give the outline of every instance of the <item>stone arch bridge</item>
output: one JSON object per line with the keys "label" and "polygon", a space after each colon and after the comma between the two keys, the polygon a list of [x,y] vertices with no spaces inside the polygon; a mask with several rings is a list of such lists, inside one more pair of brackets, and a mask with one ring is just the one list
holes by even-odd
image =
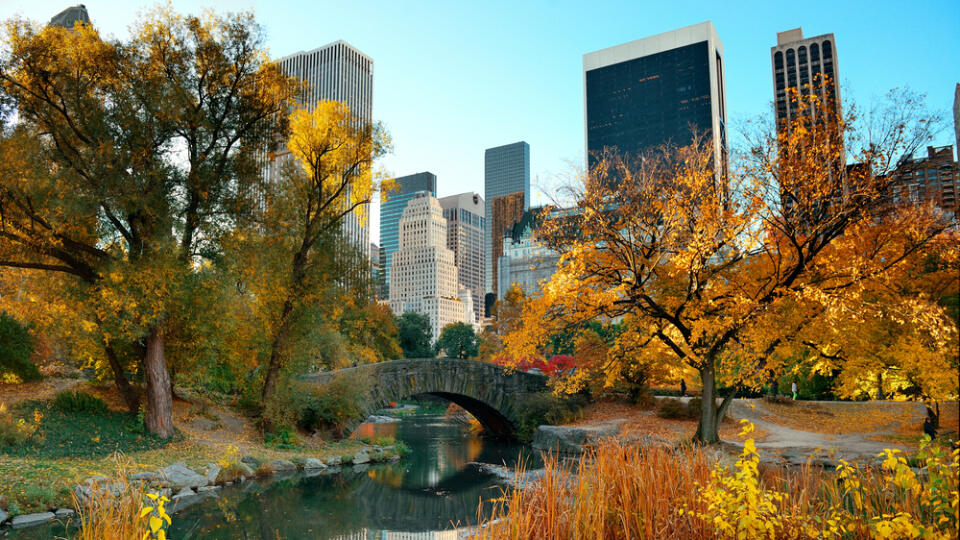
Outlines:
{"label": "stone arch bridge", "polygon": [[426,394],[443,398],[462,407],[476,417],[491,434],[500,438],[515,439],[518,414],[523,406],[525,396],[545,391],[547,378],[541,375],[509,370],[494,364],[470,360],[432,358],[396,360],[313,374],[306,378],[323,385],[339,376],[356,374],[362,376],[368,385],[361,415],[347,423],[348,433],[352,431],[375,411],[386,407],[391,403],[416,394]]}

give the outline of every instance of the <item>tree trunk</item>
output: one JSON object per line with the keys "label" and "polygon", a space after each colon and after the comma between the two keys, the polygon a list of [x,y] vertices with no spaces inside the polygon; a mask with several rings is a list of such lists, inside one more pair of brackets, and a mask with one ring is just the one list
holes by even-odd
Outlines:
{"label": "tree trunk", "polygon": [[164,339],[162,331],[158,325],[151,329],[146,341],[146,353],[144,359],[144,369],[146,381],[147,397],[146,426],[148,431],[163,438],[170,438],[174,433],[172,415],[172,397],[170,391],[170,378],[164,356]]}
{"label": "tree trunk", "polygon": [[718,435],[719,424],[717,416],[716,395],[716,386],[714,369],[713,365],[708,365],[700,370],[702,386],[702,393],[701,412],[696,434],[694,436],[694,440],[708,444],[719,443],[719,433]]}
{"label": "tree trunk", "polygon": [[124,373],[122,366],[119,361],[116,352],[110,344],[104,343],[104,350],[114,376],[115,384],[125,403],[128,409],[132,413],[136,413],[139,408],[139,398],[127,379]]}
{"label": "tree trunk", "polygon": [[289,297],[285,302],[282,309],[280,322],[271,344],[271,350],[267,372],[265,377],[263,390],[261,396],[264,407],[268,399],[272,394],[277,381],[282,363],[282,349],[288,333],[289,317],[293,309],[293,301]]}

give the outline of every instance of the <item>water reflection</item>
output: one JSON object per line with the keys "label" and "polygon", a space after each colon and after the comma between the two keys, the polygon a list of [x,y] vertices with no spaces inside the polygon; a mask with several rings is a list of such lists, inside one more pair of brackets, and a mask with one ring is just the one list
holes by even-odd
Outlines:
{"label": "water reflection", "polygon": [[498,479],[469,464],[476,462],[515,465],[521,453],[521,447],[486,440],[467,433],[462,426],[439,417],[409,417],[395,424],[375,424],[365,436],[394,436],[408,445],[413,452],[401,463],[345,468],[342,474],[297,475],[275,482],[250,482],[242,487],[222,490],[218,498],[207,501],[176,514],[171,534],[173,538],[198,539],[256,538],[265,540],[309,538],[380,539],[437,539],[456,538],[456,529],[475,522],[479,503],[487,513],[493,504],[489,500],[500,495]]}

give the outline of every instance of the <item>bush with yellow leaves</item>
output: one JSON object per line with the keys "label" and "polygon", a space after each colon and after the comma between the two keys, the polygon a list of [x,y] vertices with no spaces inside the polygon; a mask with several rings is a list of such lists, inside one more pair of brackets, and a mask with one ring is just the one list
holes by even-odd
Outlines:
{"label": "bush with yellow leaves", "polygon": [[[807,468],[806,481],[799,475],[773,475],[764,482],[758,470],[759,458],[753,439],[747,439],[734,472],[720,465],[714,467],[709,485],[701,487],[698,503],[707,510],[680,510],[692,514],[713,528],[715,534],[722,538],[909,538],[942,539],[957,538],[959,501],[958,496],[959,450],[949,451],[926,438],[921,444],[915,459],[920,466],[912,469],[900,450],[888,449],[878,456],[885,458],[880,467],[863,469],[842,459],[834,475],[819,474],[811,478]],[[744,426],[740,436],[747,436],[754,428],[748,420],[740,420]],[[772,488],[781,482],[790,492]]]}

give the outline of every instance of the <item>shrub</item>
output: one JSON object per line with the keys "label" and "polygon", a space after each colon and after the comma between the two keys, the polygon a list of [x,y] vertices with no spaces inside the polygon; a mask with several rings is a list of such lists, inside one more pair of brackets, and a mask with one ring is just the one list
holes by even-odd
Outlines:
{"label": "shrub", "polygon": [[294,432],[288,427],[279,427],[276,431],[265,434],[264,442],[265,446],[276,449],[294,449],[299,447],[299,440]]}
{"label": "shrub", "polygon": [[69,413],[104,414],[108,410],[108,406],[102,399],[81,391],[64,391],[56,394],[53,404],[54,408],[62,412]]}
{"label": "shrub", "polygon": [[16,418],[12,413],[7,410],[6,405],[0,402],[0,448],[8,446],[18,446],[23,444],[29,440],[37,431],[39,422],[42,417],[35,414],[34,418],[35,422],[31,423],[22,418]]}
{"label": "shrub", "polygon": [[36,365],[31,362],[30,358],[34,349],[34,341],[27,329],[11,316],[4,312],[0,312],[0,375],[7,373],[12,374],[24,381],[31,381],[41,379],[41,374]]}
{"label": "shrub", "polygon": [[560,397],[551,392],[543,392],[525,397],[518,408],[520,412],[517,424],[517,435],[520,440],[531,440],[538,426],[546,424],[562,424],[570,422],[578,418],[583,404],[580,398],[567,396]]}
{"label": "shrub", "polygon": [[307,431],[330,430],[335,436],[340,437],[345,435],[346,426],[363,415],[365,411],[363,407],[368,386],[364,377],[358,374],[347,374],[336,377],[326,385],[318,386],[308,389],[308,395],[302,400],[298,409],[296,422],[298,427]]}
{"label": "shrub", "polygon": [[678,399],[668,398],[659,400],[657,415],[662,418],[673,419],[685,418],[688,417],[688,409],[686,405]]}
{"label": "shrub", "polygon": [[644,409],[653,409],[656,405],[656,399],[653,392],[649,388],[645,386],[632,393],[631,398],[631,402],[635,405]]}
{"label": "shrub", "polygon": [[796,402],[789,396],[783,395],[775,395],[769,394],[763,397],[765,402],[782,405],[792,405]]}

